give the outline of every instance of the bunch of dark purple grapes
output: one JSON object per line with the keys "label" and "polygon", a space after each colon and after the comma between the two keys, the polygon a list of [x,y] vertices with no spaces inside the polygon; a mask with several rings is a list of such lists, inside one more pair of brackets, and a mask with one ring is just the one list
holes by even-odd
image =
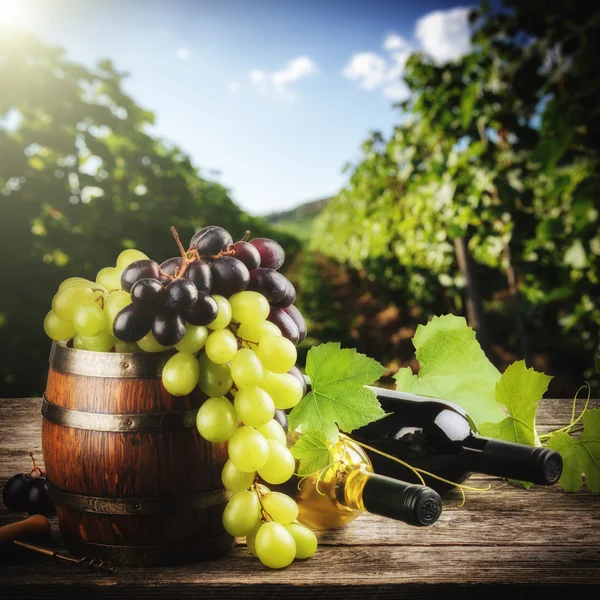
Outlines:
{"label": "bunch of dark purple grapes", "polygon": [[30,456],[33,462],[33,469],[28,473],[20,473],[10,478],[4,486],[2,496],[3,502],[7,509],[16,512],[27,512],[32,515],[35,514],[42,514],[47,516],[55,511],[54,505],[50,497],[48,482],[45,476],[45,471],[37,466],[32,452],[30,452]]}
{"label": "bunch of dark purple grapes", "polygon": [[208,226],[193,235],[188,251],[183,248],[175,231],[174,235],[180,247],[181,256],[168,259],[161,264],[149,259],[135,261],[125,268],[121,277],[122,288],[131,295],[132,303],[120,310],[113,323],[113,332],[116,338],[124,342],[138,342],[151,331],[158,345],[169,347],[179,343],[186,331],[186,323],[197,326],[209,326],[217,318],[219,308],[214,295],[227,297],[245,290],[255,291],[266,297],[271,307],[268,319],[280,329],[283,336],[297,345],[306,338],[306,324],[299,310],[293,305],[296,295],[294,287],[288,279],[278,271],[285,261],[284,249],[275,241],[265,238],[234,242],[230,234],[220,226]]}

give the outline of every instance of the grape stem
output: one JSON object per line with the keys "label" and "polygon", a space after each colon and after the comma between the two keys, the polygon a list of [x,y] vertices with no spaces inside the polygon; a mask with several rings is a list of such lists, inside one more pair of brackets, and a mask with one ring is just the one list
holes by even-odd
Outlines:
{"label": "grape stem", "polygon": [[253,488],[257,496],[261,509],[261,513],[262,517],[265,522],[273,521],[273,519],[266,509],[265,509],[264,505],[262,501],[262,495],[260,490],[258,486],[258,479],[255,479],[252,484],[252,488]]}
{"label": "grape stem", "polygon": [[29,453],[33,463],[33,468],[29,475],[30,475],[30,477],[35,475],[37,477],[45,477],[46,474],[44,470],[37,466],[34,456],[34,454],[31,450]]}
{"label": "grape stem", "polygon": [[246,230],[245,234],[241,240],[242,241],[247,242],[251,234],[251,232],[250,230]]}
{"label": "grape stem", "polygon": [[180,278],[188,267],[190,263],[187,253],[182,244],[178,233],[174,225],[170,229],[177,244],[181,254],[182,258],[182,263],[180,267],[173,278],[174,279]]}

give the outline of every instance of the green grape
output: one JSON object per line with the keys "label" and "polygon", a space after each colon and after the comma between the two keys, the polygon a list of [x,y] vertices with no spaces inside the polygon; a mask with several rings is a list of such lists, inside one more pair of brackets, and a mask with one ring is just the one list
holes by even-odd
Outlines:
{"label": "green grape", "polygon": [[121,289],[121,275],[123,269],[119,269],[114,267],[106,267],[99,271],[96,277],[96,282],[104,286],[109,290],[117,290]]}
{"label": "green grape", "polygon": [[287,441],[287,437],[285,432],[282,426],[274,419],[273,419],[257,429],[267,440],[271,439],[276,441],[282,444],[282,445],[286,445]]}
{"label": "green grape", "polygon": [[73,285],[78,285],[83,284],[88,285],[92,283],[88,280],[84,278],[80,277],[70,277],[65,280],[60,284],[58,289],[60,290],[66,287],[69,287]]}
{"label": "green grape", "polygon": [[206,340],[205,349],[206,354],[210,360],[216,364],[222,364],[227,363],[234,358],[238,350],[237,341],[234,334],[229,329],[219,329],[211,333]]}
{"label": "green grape", "polygon": [[303,393],[303,389],[302,385],[298,379],[289,373],[268,373],[260,383],[261,387],[267,391],[274,401],[276,408],[283,409],[288,409],[293,407],[299,403],[302,398]]}
{"label": "green grape", "polygon": [[175,346],[176,349],[182,352],[195,353],[199,352],[205,345],[209,333],[207,328],[203,326],[196,326],[188,323],[186,326],[186,331],[183,337]]}
{"label": "green grape", "polygon": [[138,260],[146,259],[150,258],[142,252],[138,250],[134,249],[126,249],[121,252],[117,258],[116,265],[117,269],[123,270],[132,263]]}
{"label": "green grape", "polygon": [[269,447],[269,452],[267,461],[260,467],[257,470],[261,478],[267,482],[275,485],[283,483],[290,479],[294,472],[295,468],[295,461],[291,452],[287,447],[272,439],[267,440]]}
{"label": "green grape", "polygon": [[248,550],[254,555],[256,556],[255,542],[256,536],[263,524],[261,520],[258,525],[253,531],[246,535],[246,542]]}
{"label": "green grape", "polygon": [[85,349],[90,351],[101,352],[108,352],[113,348],[116,340],[109,332],[103,329],[100,333],[94,336],[85,336],[80,334]]}
{"label": "green grape", "polygon": [[162,382],[166,390],[174,396],[181,396],[186,395],[192,392],[198,383],[199,375],[199,368],[197,358],[192,354],[179,352],[172,356],[164,365],[162,375]]}
{"label": "green grape", "polygon": [[229,400],[222,396],[209,398],[203,403],[198,412],[196,422],[197,428],[202,437],[208,441],[215,443],[219,443],[228,441],[237,429],[238,420],[235,409]]}
{"label": "green grape", "polygon": [[140,350],[136,342],[131,343],[122,341],[117,339],[115,342],[115,352],[122,353],[136,353]]}
{"label": "green grape", "polygon": [[144,337],[137,342],[138,347],[145,352],[152,353],[162,352],[170,350],[173,347],[167,347],[163,346],[157,342],[150,330]]}
{"label": "green grape", "polygon": [[241,491],[234,494],[229,501],[223,513],[223,524],[227,532],[231,535],[237,537],[244,536],[255,530],[261,519],[260,504],[256,493],[249,491]]}
{"label": "green grape", "polygon": [[77,333],[71,321],[62,319],[52,310],[49,311],[44,319],[43,325],[46,335],[53,340],[58,341],[65,341],[74,337]]}
{"label": "green grape", "polygon": [[131,303],[131,297],[129,293],[122,290],[109,293],[104,296],[104,312],[106,319],[106,326],[108,330],[112,332],[113,324],[116,317],[120,311]]}
{"label": "green grape", "polygon": [[281,332],[277,326],[269,321],[264,321],[256,325],[251,325],[241,324],[237,331],[237,337],[241,339],[243,347],[252,349],[256,349],[258,343],[261,338],[267,335],[276,336],[282,336]]}
{"label": "green grape", "polygon": [[264,296],[257,292],[251,291],[243,291],[229,296],[229,301],[232,311],[232,319],[240,323],[255,326],[266,320],[269,314],[270,308],[269,302]]}
{"label": "green grape", "polygon": [[232,318],[232,311],[231,306],[226,298],[220,295],[213,295],[213,297],[217,303],[218,307],[217,317],[207,326],[213,330],[221,330],[228,326]]}
{"label": "green grape", "polygon": [[243,426],[238,429],[231,438],[228,443],[229,458],[237,469],[244,472],[252,472],[257,470],[265,464],[269,456],[269,443],[260,433],[251,427]]}
{"label": "green grape", "polygon": [[76,349],[80,350],[84,350],[86,349],[83,341],[80,335],[78,333],[73,339],[73,348]]}
{"label": "green grape", "polygon": [[253,427],[260,427],[267,424],[274,417],[275,411],[275,406],[269,394],[259,387],[254,386],[239,389],[235,395],[234,404],[236,412],[240,420],[246,425]]}
{"label": "green grape", "polygon": [[224,466],[221,475],[222,482],[225,488],[233,492],[239,492],[248,489],[253,483],[255,476],[255,472],[243,472],[236,468],[229,459]]}
{"label": "green grape", "polygon": [[73,325],[78,333],[85,336],[96,336],[106,328],[106,319],[103,309],[95,302],[90,301],[82,303],[78,306],[74,313],[73,320]]}
{"label": "green grape", "polygon": [[285,338],[268,335],[261,338],[258,345],[257,353],[265,368],[275,373],[285,373],[291,369],[295,364],[297,356],[296,348],[292,342]]}
{"label": "green grape", "polygon": [[52,309],[57,316],[63,320],[72,321],[77,307],[81,304],[88,301],[95,301],[102,293],[98,291],[94,291],[90,285],[80,284],[75,284],[70,286],[65,287],[57,292],[52,301]]}
{"label": "green grape", "polygon": [[212,362],[204,352],[198,358],[200,374],[199,379],[199,386],[203,393],[210,397],[215,396],[220,396],[224,395],[230,391],[233,384],[230,368],[228,364],[219,365]]}
{"label": "green grape", "polygon": [[285,525],[289,524],[296,520],[298,516],[298,506],[294,500],[288,495],[278,492],[271,492],[262,497],[262,505],[270,517],[276,522]]}
{"label": "green grape", "polygon": [[274,522],[270,522],[262,525],[256,535],[254,543],[256,554],[262,563],[271,568],[284,568],[293,562],[296,554],[296,548],[294,539],[291,533],[283,525]]}
{"label": "green grape", "polygon": [[265,375],[263,366],[260,360],[254,351],[246,348],[242,348],[237,352],[230,365],[232,377],[238,389],[250,386],[254,386],[258,385]]}
{"label": "green grape", "polygon": [[290,532],[294,539],[296,546],[296,559],[304,559],[312,557],[316,551],[318,545],[316,535],[308,528],[298,523],[290,523],[284,527]]}

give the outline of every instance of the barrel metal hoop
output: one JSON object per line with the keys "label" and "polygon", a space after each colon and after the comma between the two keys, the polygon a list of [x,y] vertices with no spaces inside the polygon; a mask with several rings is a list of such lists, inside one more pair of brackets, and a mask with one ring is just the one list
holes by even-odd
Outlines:
{"label": "barrel metal hoop", "polygon": [[50,495],[54,503],[58,506],[85,512],[98,514],[123,515],[162,515],[196,510],[219,505],[226,503],[233,494],[224,488],[203,492],[162,497],[124,498],[97,497],[70,493],[49,484]]}
{"label": "barrel metal hoop", "polygon": [[61,373],[93,377],[128,379],[149,378],[155,378],[160,376],[165,363],[172,356],[173,352],[148,353],[144,354],[138,353],[94,352],[70,348],[63,342],[53,342],[49,362],[51,369]]}
{"label": "barrel metal hoop", "polygon": [[74,410],[61,407],[49,401],[44,393],[42,408],[42,415],[48,421],[54,424],[78,429],[109,432],[133,432],[170,431],[195,427],[198,409],[192,409],[159,413],[106,414],[102,413],[94,413]]}

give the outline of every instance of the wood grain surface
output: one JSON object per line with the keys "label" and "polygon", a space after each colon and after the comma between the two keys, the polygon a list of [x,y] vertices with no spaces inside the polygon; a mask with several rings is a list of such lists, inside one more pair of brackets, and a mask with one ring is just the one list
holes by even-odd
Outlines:
{"label": "wood grain surface", "polygon": [[[570,593],[600,590],[600,496],[585,491],[569,495],[557,486],[550,488],[536,487],[526,491],[494,478],[475,476],[469,480],[474,485],[492,485],[492,491],[468,494],[466,506],[459,508],[460,495],[455,492],[445,497],[445,510],[436,526],[421,529],[366,514],[341,530],[321,532],[319,553],[309,561],[297,561],[281,572],[264,568],[241,543],[229,556],[195,565],[166,568],[120,568],[110,575],[101,575],[51,559],[11,549],[0,557],[0,598],[122,598],[134,595],[138,598],[264,598],[361,598],[474,598],[511,593],[511,599],[532,597],[556,587],[568,588]],[[40,454],[41,401],[37,399],[0,400],[0,487],[11,475],[29,469],[29,449]],[[569,422],[572,407],[568,400],[544,400],[538,412],[538,428],[548,432]],[[0,507],[0,526],[24,517]],[[61,543],[54,518],[52,538],[43,542],[58,549]]]}

